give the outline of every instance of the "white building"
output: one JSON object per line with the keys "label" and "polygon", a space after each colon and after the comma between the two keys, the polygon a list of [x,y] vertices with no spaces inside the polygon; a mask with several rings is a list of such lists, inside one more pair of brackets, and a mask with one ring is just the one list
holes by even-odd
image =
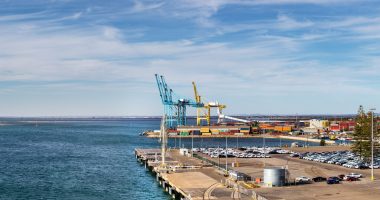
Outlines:
{"label": "white building", "polygon": [[327,120],[311,119],[310,122],[310,126],[309,126],[310,128],[319,129],[324,129],[328,127],[329,127],[329,121]]}

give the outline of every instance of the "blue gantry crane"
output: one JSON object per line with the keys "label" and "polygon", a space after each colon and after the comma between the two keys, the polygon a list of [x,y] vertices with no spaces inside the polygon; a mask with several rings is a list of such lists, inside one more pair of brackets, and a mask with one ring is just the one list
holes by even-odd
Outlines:
{"label": "blue gantry crane", "polygon": [[202,107],[204,107],[204,104],[200,102],[195,102],[195,101],[184,98],[179,98],[173,99],[173,89],[169,88],[165,80],[164,76],[156,74],[155,75],[155,76],[161,99],[162,103],[164,106],[164,116],[166,117],[165,122],[167,127],[172,128],[174,128],[175,125],[180,126],[186,125],[186,109],[188,106],[197,108]]}

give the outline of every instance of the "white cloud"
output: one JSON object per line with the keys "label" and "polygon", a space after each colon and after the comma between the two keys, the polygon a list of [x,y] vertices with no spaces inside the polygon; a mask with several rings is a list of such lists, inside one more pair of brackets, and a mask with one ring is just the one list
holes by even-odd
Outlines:
{"label": "white cloud", "polygon": [[74,13],[73,15],[63,18],[65,21],[65,19],[69,19],[76,20],[80,18],[83,14],[82,12],[76,12],[78,13]]}
{"label": "white cloud", "polygon": [[[326,68],[316,60],[305,61],[301,58],[307,54],[303,49],[302,42],[298,39],[276,36],[262,36],[255,41],[243,46],[237,46],[227,43],[210,43],[198,44],[188,40],[184,40],[165,42],[149,42],[129,43],[120,39],[118,29],[110,26],[78,29],[76,31],[68,30],[53,33],[49,32],[45,33],[40,29],[31,29],[25,32],[18,32],[21,23],[16,26],[1,25],[0,42],[3,47],[0,51],[2,57],[0,61],[1,81],[97,81],[112,82],[136,80],[147,82],[153,82],[153,73],[163,73],[172,80],[174,85],[181,85],[191,82],[193,78],[205,85],[215,85],[211,87],[225,88],[233,94],[235,86],[257,89],[256,93],[266,94],[275,93],[282,90],[295,91],[306,90],[323,91],[329,88],[331,83],[320,75],[320,70]],[[379,70],[373,67],[375,64],[366,67],[363,63],[363,68],[359,70],[353,70],[351,65],[344,67],[330,65],[330,75],[340,78],[334,80],[334,84],[340,83],[343,85],[350,81],[359,72]],[[343,87],[348,91],[357,86],[348,84]],[[340,75],[342,70],[346,71],[345,76]],[[305,37],[305,39],[314,38],[318,36]]]}
{"label": "white cloud", "polygon": [[131,8],[130,13],[138,13],[147,11],[157,9],[163,6],[164,4],[164,2],[156,3],[143,3],[143,1],[135,0],[134,3],[133,7]]}
{"label": "white cloud", "polygon": [[111,39],[117,39],[121,37],[121,33],[120,32],[117,28],[106,26],[103,29],[103,33],[106,38]]}
{"label": "white cloud", "polygon": [[[309,51],[305,47],[309,42],[325,40],[332,41],[341,37],[341,32],[354,37],[378,36],[377,18],[349,17],[321,20],[300,19],[290,14],[281,14],[276,18],[268,20],[259,20],[251,23],[230,25],[221,23],[212,19],[215,13],[232,1],[194,1],[193,6],[188,4],[176,5],[176,9],[170,11],[180,13],[181,17],[190,18],[205,27],[221,34],[235,33],[246,31],[251,34],[250,38],[242,38],[238,44],[228,40],[224,42],[210,41],[202,33],[199,40],[194,40],[184,37],[177,40],[136,42],[125,41],[126,31],[138,35],[142,32],[140,27],[135,30],[123,30],[106,23],[99,25],[83,26],[72,24],[61,25],[59,20],[41,20],[38,14],[38,20],[26,20],[27,16],[11,16],[0,18],[0,42],[3,46],[0,50],[0,81],[20,83],[20,87],[33,88],[30,84],[38,83],[37,87],[52,91],[57,88],[60,92],[66,88],[82,91],[96,91],[100,88],[104,91],[116,89],[120,91],[128,91],[133,102],[140,96],[156,95],[154,79],[153,74],[158,73],[164,74],[175,91],[182,95],[192,96],[191,81],[199,82],[203,94],[213,100],[223,95],[227,99],[240,98],[253,99],[257,97],[273,98],[283,95],[330,95],[332,85],[340,88],[337,94],[371,94],[378,91],[376,87],[368,86],[368,82],[373,83],[373,79],[379,76],[379,60],[372,54],[358,55],[355,61],[349,60],[327,65],[312,54],[321,52]],[[148,4],[137,2],[132,10],[136,13],[152,10],[167,10],[168,3]],[[80,12],[71,15],[72,19],[79,19],[85,15]],[[366,49],[365,53],[376,52],[376,45]],[[292,30],[305,30],[292,34],[281,34]],[[4,93],[11,93],[15,91],[9,88],[0,90]],[[283,1],[282,3],[301,3],[301,1]],[[248,4],[248,1],[237,1],[242,4]],[[264,3],[256,0],[256,4]]]}
{"label": "white cloud", "polygon": [[306,21],[300,22],[302,21],[297,21],[293,19],[286,15],[285,15],[282,14],[278,16],[278,24],[275,26],[280,29],[291,30],[304,28],[311,27],[315,24],[314,23],[310,21]]}

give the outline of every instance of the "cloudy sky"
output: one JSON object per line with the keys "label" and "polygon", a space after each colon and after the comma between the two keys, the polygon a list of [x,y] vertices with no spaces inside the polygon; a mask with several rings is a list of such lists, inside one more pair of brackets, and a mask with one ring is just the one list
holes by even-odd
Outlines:
{"label": "cloudy sky", "polygon": [[380,1],[362,0],[172,0],[134,1],[116,0],[112,1],[92,0],[0,0],[0,116],[92,116],[161,115],[162,109],[154,77],[155,72],[164,75],[169,85],[179,97],[193,98],[192,81],[197,83],[199,92],[209,101],[217,100],[227,105],[226,114],[294,114],[355,113],[360,103],[367,108],[380,106]]}

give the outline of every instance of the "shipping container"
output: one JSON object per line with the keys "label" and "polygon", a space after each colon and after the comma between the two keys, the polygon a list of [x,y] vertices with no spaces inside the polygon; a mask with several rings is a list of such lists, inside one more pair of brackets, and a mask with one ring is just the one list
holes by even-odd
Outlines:
{"label": "shipping container", "polygon": [[288,132],[292,131],[292,126],[283,126],[283,132]]}
{"label": "shipping container", "polygon": [[180,136],[189,136],[189,132],[180,132]]}
{"label": "shipping container", "polygon": [[232,132],[220,132],[220,135],[234,135],[234,133]]}
{"label": "shipping container", "polygon": [[210,132],[210,128],[206,127],[208,128],[202,127],[200,130],[200,132],[205,133]]}
{"label": "shipping container", "polygon": [[211,136],[211,133],[207,132],[202,132],[202,136]]}
{"label": "shipping container", "polygon": [[215,129],[210,129],[211,131],[211,133],[219,133],[219,130]]}
{"label": "shipping container", "polygon": [[331,124],[330,126],[330,130],[333,131],[340,131],[341,129],[339,124]]}

